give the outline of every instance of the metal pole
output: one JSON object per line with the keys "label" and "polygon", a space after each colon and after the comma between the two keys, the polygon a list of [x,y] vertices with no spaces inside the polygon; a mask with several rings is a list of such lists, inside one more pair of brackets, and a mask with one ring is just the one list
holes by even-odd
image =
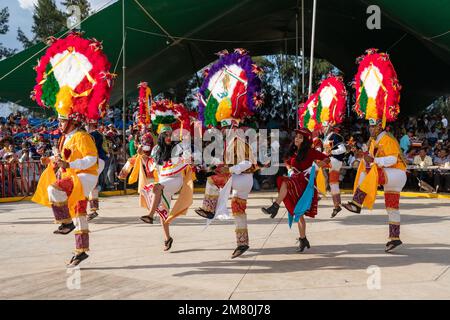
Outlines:
{"label": "metal pole", "polygon": [[298,26],[299,19],[298,14],[299,16],[298,9],[298,2],[297,0],[296,15],[296,96],[295,115],[294,120],[295,118],[296,128],[300,127],[299,126],[298,119],[298,115],[299,95],[298,93],[299,89],[299,60],[298,62],[299,57],[299,53],[298,48],[299,50],[298,35]]}
{"label": "metal pole", "polygon": [[[123,59],[122,68],[122,87],[123,103],[122,108],[123,116],[122,114],[123,130],[123,155],[124,155],[123,159],[126,159],[127,155],[126,148],[126,77],[125,79],[126,73],[126,48],[125,44],[126,44],[125,21],[125,0],[122,0],[122,28],[123,52],[122,61]],[[124,194],[126,194],[127,183],[125,178],[124,183]]]}
{"label": "metal pole", "polygon": [[302,101],[303,101],[305,93],[305,77],[304,73],[305,67],[305,53],[304,34],[304,0],[302,0],[301,4],[302,18],[302,50],[302,74]]}
{"label": "metal pole", "polygon": [[309,83],[308,96],[310,96],[312,92],[312,84],[313,72],[314,52],[315,29],[316,17],[316,0],[313,0],[313,7],[312,26],[311,45],[310,65]]}

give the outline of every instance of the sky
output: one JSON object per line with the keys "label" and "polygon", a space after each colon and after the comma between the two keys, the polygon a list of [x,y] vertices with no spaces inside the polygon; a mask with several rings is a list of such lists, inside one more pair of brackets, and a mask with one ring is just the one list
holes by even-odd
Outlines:
{"label": "sky", "polygon": [[[9,29],[8,33],[4,35],[0,35],[0,41],[5,47],[18,49],[18,51],[23,50],[22,44],[16,39],[18,26],[19,28],[20,26],[27,36],[31,36],[32,17],[33,11],[33,6],[38,0],[0,0],[0,9],[8,6],[10,15],[9,20]],[[115,2],[115,0],[89,0],[92,9],[96,11],[97,10],[107,3],[111,4]],[[62,9],[60,4],[61,0],[55,0],[58,7]]]}

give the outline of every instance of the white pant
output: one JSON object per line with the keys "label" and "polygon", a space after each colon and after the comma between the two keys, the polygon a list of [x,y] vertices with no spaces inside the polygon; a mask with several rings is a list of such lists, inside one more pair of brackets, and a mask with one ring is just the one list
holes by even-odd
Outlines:
{"label": "white pant", "polygon": [[247,199],[250,192],[251,192],[253,185],[253,174],[233,174],[232,177],[232,197],[237,197],[241,199]]}
{"label": "white pant", "polygon": [[[95,175],[83,173],[81,173],[77,175],[82,185],[83,190],[83,194],[88,198],[90,194],[95,187],[96,186],[98,177]],[[68,197],[66,193],[66,192],[57,189],[50,185],[47,190],[50,202],[62,202],[67,201]]]}
{"label": "white pant", "polygon": [[[407,179],[406,172],[400,169],[390,168],[383,168],[386,176],[386,182],[383,186],[385,191],[401,192],[406,183]],[[362,172],[360,175],[359,182],[358,180],[358,185],[360,185],[366,176],[366,172]]]}
{"label": "white pant", "polygon": [[163,193],[167,200],[170,201],[173,195],[178,192],[181,188],[183,184],[183,178],[181,174],[176,174],[178,175],[162,178],[159,182],[163,187],[164,185]]}
{"label": "white pant", "polygon": [[340,171],[342,167],[343,164],[342,161],[340,161],[333,157],[330,157],[330,162],[331,166],[330,170],[335,171]]}

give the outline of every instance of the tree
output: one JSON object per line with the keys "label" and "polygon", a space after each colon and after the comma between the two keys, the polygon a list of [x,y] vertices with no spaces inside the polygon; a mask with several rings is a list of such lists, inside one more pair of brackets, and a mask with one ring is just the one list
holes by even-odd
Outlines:
{"label": "tree", "polygon": [[21,42],[25,48],[31,47],[33,45],[46,40],[49,36],[53,36],[66,28],[66,17],[56,6],[54,0],[38,0],[34,7],[32,31],[33,36],[30,40],[20,28],[18,28],[17,40]]}
{"label": "tree", "polygon": [[60,32],[64,29],[66,20],[63,13],[57,9],[56,5],[54,0],[38,0],[34,7],[33,19],[34,23],[32,27],[32,31],[35,37],[39,41],[44,41],[50,36],[52,36]]}
{"label": "tree", "polygon": [[[8,32],[9,28],[8,21],[9,23],[9,12],[8,7],[6,7],[0,10],[0,35],[6,34]],[[11,55],[15,53],[16,50],[6,48],[0,42],[0,60]]]}
{"label": "tree", "polygon": [[30,40],[25,34],[20,27],[18,27],[17,34],[17,40],[22,43],[22,44],[25,50],[26,49],[36,44],[36,41],[32,39]]}
{"label": "tree", "polygon": [[[83,20],[89,16],[91,12],[91,6],[88,0],[66,0],[61,2],[61,4],[67,8],[69,8],[71,6],[78,6],[80,10],[81,16],[81,20]],[[70,15],[66,15],[66,17],[68,16]]]}

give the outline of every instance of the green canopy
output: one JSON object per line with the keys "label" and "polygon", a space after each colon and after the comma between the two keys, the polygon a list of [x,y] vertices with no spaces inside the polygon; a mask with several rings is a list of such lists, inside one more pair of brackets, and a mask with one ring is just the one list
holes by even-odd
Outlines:
{"label": "green canopy", "polygon": [[[147,81],[154,94],[174,86],[191,77],[193,73],[218,58],[213,54],[223,49],[246,48],[253,55],[275,54],[286,50],[295,55],[296,13],[301,1],[293,0],[125,0],[126,45],[126,95],[136,93],[138,82]],[[450,81],[448,75],[450,71],[450,2],[443,0],[411,1],[405,0],[375,0],[371,1],[353,0],[317,0],[315,56],[325,58],[344,72],[347,82],[351,81],[357,68],[354,60],[368,48],[378,48],[389,53],[403,87],[401,103],[402,111],[409,113],[415,112],[424,107],[439,95],[448,94],[450,90]],[[112,65],[112,71],[118,74],[111,98],[110,104],[118,103],[122,96],[122,1],[118,1],[88,18],[81,26],[86,36],[103,41],[104,50]],[[39,44],[0,62],[0,98],[16,102],[25,106],[35,106],[28,96],[35,83],[34,67],[38,58],[44,54],[45,44]],[[373,4],[378,4],[382,11],[381,30],[370,30],[366,27],[367,7]],[[308,55],[311,39],[312,0],[305,0],[305,50]]]}

